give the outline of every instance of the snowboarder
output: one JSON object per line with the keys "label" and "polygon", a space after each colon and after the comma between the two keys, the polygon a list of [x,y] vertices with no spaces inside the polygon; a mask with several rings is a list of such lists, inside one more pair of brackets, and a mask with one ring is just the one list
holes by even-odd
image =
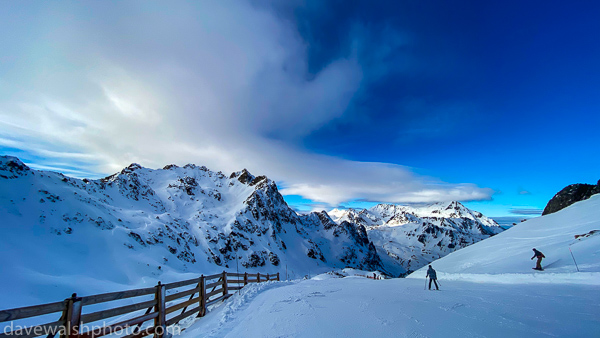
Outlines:
{"label": "snowboarder", "polygon": [[532,260],[535,258],[537,258],[536,267],[533,269],[543,271],[541,264],[542,259],[546,257],[541,252],[534,248],[533,247],[534,255],[531,259]]}
{"label": "snowboarder", "polygon": [[429,290],[431,290],[431,285],[432,281],[433,281],[437,290],[439,290],[439,288],[437,282],[437,277],[436,272],[432,267],[430,264],[428,268],[426,278],[429,277]]}

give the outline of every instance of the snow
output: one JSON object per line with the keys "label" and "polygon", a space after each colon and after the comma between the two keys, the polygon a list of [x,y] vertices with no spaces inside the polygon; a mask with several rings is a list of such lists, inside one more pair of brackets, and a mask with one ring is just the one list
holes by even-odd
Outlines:
{"label": "snow", "polygon": [[159,281],[166,283],[226,271],[233,272],[240,271],[288,274],[292,279],[350,266],[360,267],[371,252],[365,232],[358,234],[354,225],[337,225],[328,216],[315,213],[300,217],[285,203],[274,182],[264,177],[255,177],[244,170],[228,176],[194,165],[179,166],[170,165],[162,169],[149,169],[133,164],[118,173],[101,180],[82,180],[70,178],[58,173],[32,170],[15,157],[0,156],[0,254],[4,258],[0,268],[0,289],[11,290],[0,297],[0,309],[26,306],[63,300],[75,292],[82,296],[129,289],[154,286]]}
{"label": "snow", "polygon": [[[576,203],[558,212],[526,221],[484,241],[472,245],[443,257],[432,264],[441,279],[486,280],[509,281],[517,279],[522,282],[573,283],[600,284],[600,236],[592,235],[575,239],[576,235],[586,234],[594,230],[600,230],[600,193],[587,200]],[[543,272],[532,270],[536,263],[530,259],[533,255],[533,248],[540,250],[546,257],[542,262]],[[426,267],[411,274],[408,278],[424,278],[426,271]],[[577,261],[579,273],[572,257]]]}
{"label": "snow", "polygon": [[[556,213],[527,221],[493,237],[459,250],[433,262],[432,266],[437,270],[441,291],[426,291],[425,267],[402,279],[373,280],[354,276],[361,273],[350,271],[319,275],[310,280],[287,282],[273,282],[248,287],[182,332],[181,337],[224,337],[247,336],[274,337],[355,336],[414,337],[598,337],[600,333],[600,230],[600,204],[600,194]],[[545,272],[533,271],[534,262],[530,260],[533,246],[543,252],[547,258],[543,263]],[[569,246],[576,257],[580,272],[576,268],[570,255]]]}
{"label": "snow", "polygon": [[600,311],[600,287],[586,285],[546,285],[542,287],[534,285],[475,283],[460,281],[442,281],[442,291],[424,291],[424,279],[402,279],[374,280],[358,277],[348,277],[294,282],[272,282],[244,287],[240,294],[235,296],[184,331],[180,337],[373,337],[494,337],[593,336],[600,332],[600,321],[597,315]]}
{"label": "snow", "polygon": [[379,271],[366,271],[357,269],[349,268],[344,269],[335,271],[331,271],[323,274],[318,275],[310,279],[317,280],[321,280],[335,278],[341,278],[353,276],[362,277],[381,279],[386,279],[385,275]]}
{"label": "snow", "polygon": [[373,242],[386,269],[396,276],[407,272],[416,270],[432,261],[459,249],[503,231],[501,227],[493,220],[476,211],[467,208],[459,202],[454,201],[446,203],[438,203],[418,207],[387,204],[380,204],[368,209],[333,209],[329,213],[336,222],[340,223],[346,221],[366,227],[369,239]]}
{"label": "snow", "polygon": [[[196,166],[174,167],[163,170],[152,170],[133,165],[106,180],[86,181],[71,179],[60,174],[26,169],[14,158],[0,157],[0,226],[2,264],[0,268],[2,294],[0,309],[62,300],[74,292],[85,295],[156,285],[157,281],[170,282],[235,268],[236,259],[231,260],[226,246],[237,221],[243,227],[250,223],[241,243],[249,249],[234,250],[234,256],[247,263],[253,253],[267,250],[278,254],[282,263],[241,269],[285,274],[287,263],[292,281],[270,282],[249,285],[223,303],[210,308],[207,316],[195,321],[192,317],[184,320],[182,337],[220,337],[224,336],[295,337],[334,336],[475,337],[600,336],[600,239],[600,226],[600,194],[558,212],[521,223],[490,238],[481,229],[497,231],[495,223],[455,202],[420,209],[382,204],[366,211],[353,211],[369,224],[366,230],[346,223],[336,224],[323,212],[299,217],[286,204],[268,179],[256,185],[238,180],[243,171],[229,177]],[[425,270],[421,269],[402,279],[371,280],[364,277],[382,272],[347,268],[337,258],[340,253],[365,250],[366,231],[375,243],[393,243],[392,254],[406,246],[406,255],[428,254],[413,259],[421,264],[447,253],[448,231],[456,231],[478,243],[456,251],[432,263],[440,279],[441,291],[425,291]],[[543,272],[533,271],[532,251],[534,247],[546,254]],[[432,237],[422,246],[410,248],[420,230]],[[326,262],[305,255],[311,249],[327,257]],[[225,266],[215,265],[211,251],[223,259]],[[177,256],[183,252],[194,252],[195,261]],[[393,257],[387,254],[381,258],[392,264]],[[575,266],[571,252],[577,260],[580,272]],[[339,218],[347,211],[333,212]],[[297,280],[306,275],[313,279]],[[259,179],[247,174],[249,180]],[[279,247],[284,240],[287,248]]]}

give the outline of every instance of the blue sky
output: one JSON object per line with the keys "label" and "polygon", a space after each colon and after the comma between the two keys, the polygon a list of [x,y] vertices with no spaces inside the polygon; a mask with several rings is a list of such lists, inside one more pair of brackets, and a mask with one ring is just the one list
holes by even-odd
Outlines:
{"label": "blue sky", "polygon": [[527,1],[482,2],[404,1],[257,1],[221,2],[70,2],[52,3],[26,2],[0,3],[0,127],[0,153],[16,155],[35,167],[60,171],[77,176],[97,177],[114,172],[133,161],[154,168],[170,163],[199,163],[215,170],[232,171],[244,168],[276,179],[289,203],[300,210],[338,206],[368,206],[378,202],[425,203],[455,199],[490,216],[533,217],[559,189],[574,182],[595,183],[599,178],[598,135],[600,104],[600,5],[594,2]]}

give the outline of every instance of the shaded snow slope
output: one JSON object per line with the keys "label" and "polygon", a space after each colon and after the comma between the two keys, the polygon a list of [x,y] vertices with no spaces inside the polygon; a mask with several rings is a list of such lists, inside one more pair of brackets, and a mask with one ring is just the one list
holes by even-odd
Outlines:
{"label": "shaded snow slope", "polygon": [[[445,279],[485,280],[509,283],[532,282],[577,283],[600,284],[600,195],[596,195],[587,200],[576,203],[558,212],[523,222],[493,237],[457,251],[432,263],[433,267],[438,271],[438,278]],[[546,271],[540,272],[531,269],[536,264],[530,259],[533,255],[532,247],[539,250],[547,257],[541,262]],[[424,268],[408,276],[416,278],[424,278],[426,268]],[[575,264],[571,255],[572,251],[581,272],[577,272]],[[579,235],[585,235],[575,239]]]}
{"label": "shaded snow slope", "polygon": [[272,282],[248,286],[235,296],[184,331],[181,336],[186,338],[199,337],[445,337],[544,337],[548,336],[571,337],[591,337],[600,332],[600,322],[597,315],[600,311],[600,290],[597,286],[579,285],[545,285],[541,288],[534,285],[508,285],[473,283],[461,281],[450,281],[444,282],[442,291],[424,291],[423,280],[409,279],[372,280],[360,277],[348,277],[339,279],[309,280],[298,282]]}
{"label": "shaded snow slope", "polygon": [[346,221],[365,226],[369,237],[374,243],[385,266],[391,267],[399,266],[398,271],[405,270],[415,270],[438,258],[499,233],[504,230],[495,221],[476,211],[470,210],[460,203],[455,201],[447,203],[438,203],[421,207],[415,207],[386,204],[380,204],[368,209],[334,209],[329,213],[335,221],[340,222]]}
{"label": "shaded snow slope", "polygon": [[263,176],[255,177],[245,170],[227,175],[190,164],[183,167],[170,165],[156,171],[134,164],[111,176],[99,180],[73,179],[58,173],[32,170],[15,157],[0,156],[0,253],[2,257],[0,287],[6,291],[0,300],[0,308],[16,307],[64,299],[72,293],[91,294],[112,291],[188,278],[185,273],[196,275],[237,269],[273,273],[287,271],[294,278],[338,268],[351,267],[373,270],[382,269],[379,257],[364,228],[347,223],[336,224],[325,212],[299,216],[285,203],[274,182]]}

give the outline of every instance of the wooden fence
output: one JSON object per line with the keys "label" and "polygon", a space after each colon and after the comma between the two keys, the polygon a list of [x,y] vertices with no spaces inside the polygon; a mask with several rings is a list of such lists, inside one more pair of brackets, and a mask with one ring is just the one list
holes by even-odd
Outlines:
{"label": "wooden fence", "polygon": [[[52,314],[60,315],[60,319],[56,321],[24,328],[20,326],[14,330],[0,334],[0,338],[17,337],[32,337],[45,336],[51,338],[58,334],[63,338],[87,338],[98,337],[110,334],[125,333],[124,338],[136,338],[152,335],[156,338],[167,337],[166,327],[179,323],[182,319],[192,316],[204,317],[207,307],[231,296],[230,292],[242,289],[247,284],[275,280],[279,281],[279,273],[272,275],[230,273],[225,272],[167,284],[159,283],[154,287],[116,292],[82,297],[73,294],[72,297],[59,302],[0,311],[0,323]],[[133,304],[102,306],[106,308],[84,314],[83,307],[91,308],[96,304],[111,302],[133,298],[137,298]],[[113,317],[129,315],[131,318],[107,325],[102,321]]]}

